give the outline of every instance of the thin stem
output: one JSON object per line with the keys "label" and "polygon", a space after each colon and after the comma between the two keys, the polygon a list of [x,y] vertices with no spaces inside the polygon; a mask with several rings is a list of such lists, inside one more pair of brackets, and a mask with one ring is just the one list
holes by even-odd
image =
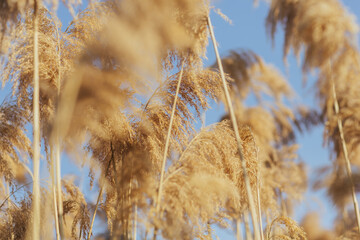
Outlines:
{"label": "thin stem", "polygon": [[257,147],[255,139],[253,135],[253,133],[250,128],[250,130],[256,150],[256,154],[257,168],[258,166],[256,178],[257,178],[257,194],[258,212],[258,219],[260,226],[260,232],[261,240],[264,240],[263,228],[262,221],[261,202],[260,193],[260,187],[261,187],[260,183],[261,175],[260,177],[261,171],[261,167],[260,162],[258,156],[259,150]]}
{"label": "thin stem", "polygon": [[50,146],[50,165],[51,185],[53,201],[54,212],[54,216],[56,233],[56,238],[57,240],[61,239],[59,227],[58,211],[57,200],[56,191],[55,174],[55,170],[54,165],[55,161],[54,157],[53,146]]}
{"label": "thin stem", "polygon": [[245,211],[243,215],[245,230],[245,238],[246,240],[250,240],[254,239],[252,237],[249,221],[249,216],[247,210],[246,213]]}
{"label": "thin stem", "polygon": [[259,214],[258,213],[259,218],[258,220],[260,224],[260,228],[261,240],[264,240],[263,228],[262,221],[261,206],[260,199],[260,195],[259,186],[257,189],[258,206],[258,210]]}
{"label": "thin stem", "polygon": [[178,161],[179,162],[181,163],[182,160],[185,155],[189,149],[198,137],[199,137],[200,133],[198,133],[198,135],[197,133],[186,147],[183,152],[182,152],[180,157]]}
{"label": "thin stem", "polygon": [[177,173],[183,169],[183,166],[180,166],[180,167],[172,172],[167,176],[163,182],[164,186],[167,181],[168,180],[172,177]]}
{"label": "thin stem", "polygon": [[[181,154],[177,162],[181,164],[181,162],[183,158],[189,149],[195,141],[200,134],[198,132],[198,135],[197,133],[186,147],[184,151]],[[183,166],[179,165],[181,166],[172,172],[167,176],[165,178],[163,182],[163,184],[164,186],[166,182],[177,173],[183,169]]]}
{"label": "thin stem", "polygon": [[103,189],[103,187],[101,187],[98,195],[96,204],[93,215],[91,223],[89,232],[88,237],[87,239],[90,240],[91,235],[92,233],[93,225],[95,220],[96,214],[100,200],[102,195]]}
{"label": "thin stem", "polygon": [[0,211],[1,209],[9,199],[12,200],[10,199],[12,195],[13,195],[18,191],[23,188],[33,183],[33,181],[31,181],[27,183],[22,185],[16,189],[15,190],[14,192],[13,190],[11,194],[10,192],[0,205]]}
{"label": "thin stem", "polygon": [[238,240],[242,240],[242,234],[241,227],[241,223],[240,216],[236,221],[236,239]]}
{"label": "thin stem", "polygon": [[143,110],[145,111],[153,98],[161,88],[163,83],[160,83],[160,84],[154,91],[150,97],[147,101],[145,105]]}
{"label": "thin stem", "polygon": [[[56,163],[55,165],[56,175],[55,173],[56,179],[57,200],[58,206],[58,219],[60,238],[64,237],[63,210],[62,194],[61,187],[61,153],[60,140],[59,127],[56,123],[55,126],[55,130],[56,134],[55,139],[55,159]],[[57,98],[59,99],[60,95],[61,79],[61,53],[60,36],[58,28],[57,21],[55,21],[57,37],[58,65],[58,69],[57,90]]]}
{"label": "thin stem", "polygon": [[262,221],[261,202],[260,193],[261,181],[260,183],[261,177],[261,165],[258,156],[259,152],[259,148],[257,146],[255,138],[253,132],[249,126],[249,130],[253,140],[254,147],[256,150],[256,154],[257,170],[256,174],[257,184],[257,199],[258,215],[258,219],[260,226],[260,228],[261,240],[264,240],[263,228]]}
{"label": "thin stem", "polygon": [[[175,114],[176,106],[179,92],[182,78],[183,74],[184,61],[183,59],[180,72],[178,80],[177,86],[171,113],[169,126],[167,134],[166,139],[163,157],[162,162],[162,166],[161,170],[160,177],[158,192],[157,198],[155,204],[156,212],[155,212],[157,216],[160,216],[160,203],[162,195],[162,191],[164,180],[165,170],[167,155],[169,147],[172,128],[174,116]],[[153,239],[156,239],[157,233],[157,229],[155,226],[153,234]]]}
{"label": "thin stem", "polygon": [[223,68],[219,53],[217,48],[217,44],[214,33],[210,18],[208,14],[207,20],[210,33],[213,44],[220,73],[225,94],[227,106],[229,110],[230,116],[234,131],[238,147],[239,154],[245,182],[246,191],[248,198],[249,206],[252,217],[252,220],[255,238],[256,240],[260,239],[259,229],[258,225],[257,220],[256,210],[253,195],[251,189],[250,181],[247,172],[245,159],[243,154],[242,145],[242,141],[239,132],[235,114],[232,104]]}
{"label": "thin stem", "polygon": [[[58,221],[60,234],[60,238],[62,239],[64,235],[63,218],[63,204],[62,200],[61,181],[61,163],[59,139],[59,135],[57,134],[55,146],[55,160],[56,164],[55,166],[56,174],[55,172],[56,180],[57,199],[58,207]],[[57,128],[56,130],[58,133],[58,128],[56,127]]]}
{"label": "thin stem", "polygon": [[54,186],[53,188],[53,200],[54,208],[55,222],[56,234],[56,238],[57,240],[61,239],[59,227],[58,214],[57,206],[56,195],[56,190]]}
{"label": "thin stem", "polygon": [[[6,187],[6,195],[9,196],[10,196],[10,190],[9,185],[6,181],[5,178],[4,180]],[[8,198],[7,199],[7,207],[10,208],[10,206],[12,203],[12,201],[10,197]]]}
{"label": "thin stem", "polygon": [[40,168],[40,124],[39,101],[39,67],[38,44],[38,1],[36,0],[34,2],[34,17],[33,22],[34,32],[33,39],[34,43],[33,56],[34,54],[33,65],[34,69],[33,82],[34,87],[33,88],[33,170],[34,174],[33,189],[33,224],[32,235],[33,239],[40,239],[40,186],[39,182]]}
{"label": "thin stem", "polygon": [[[87,239],[90,240],[92,232],[93,226],[95,219],[99,203],[100,203],[101,198],[103,190],[103,184],[101,184],[101,185],[97,199],[97,200],[94,211],[92,218],[92,219]],[[112,142],[111,145],[111,156],[107,166],[107,169],[105,171],[105,178],[108,174],[108,172],[112,161],[114,161],[114,152],[112,146]],[[115,169],[114,170],[115,172]]]}
{"label": "thin stem", "polygon": [[[332,82],[332,90],[334,101],[334,106],[337,119],[337,123],[338,127],[343,151],[345,160],[346,171],[349,179],[354,207],[357,223],[358,229],[359,234],[360,232],[360,217],[358,203],[356,195],[356,193],[352,176],[351,164],[349,159],[348,152],[344,136],[343,127],[340,115],[339,114],[339,106],[336,93],[336,87],[333,78],[331,78]],[[330,69],[331,71],[331,63],[329,60]]]}
{"label": "thin stem", "polygon": [[[134,196],[134,202],[133,213],[132,230],[132,240],[136,240],[137,238],[137,221],[138,215],[137,217],[138,213],[138,201],[137,196]],[[135,186],[133,187],[137,188],[138,186],[136,179],[134,180],[134,184]]]}
{"label": "thin stem", "polygon": [[173,104],[172,109],[169,126],[166,139],[163,157],[162,162],[162,166],[160,175],[160,179],[158,193],[156,203],[155,201],[156,207],[156,213],[159,214],[160,210],[160,201],[162,196],[162,192],[164,177],[166,163],[167,155],[169,147],[171,134],[174,116],[175,114],[176,106],[180,88],[181,83],[183,74],[184,60],[182,63],[180,72],[177,85],[175,96]]}

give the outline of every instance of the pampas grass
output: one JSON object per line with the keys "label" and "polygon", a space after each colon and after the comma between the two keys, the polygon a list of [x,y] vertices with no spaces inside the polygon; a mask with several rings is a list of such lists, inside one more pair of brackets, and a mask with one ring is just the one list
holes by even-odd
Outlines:
{"label": "pampas grass", "polygon": [[[305,1],[274,1],[267,19],[267,23],[273,36],[278,22],[282,22],[286,28],[284,55],[286,55],[292,46],[296,54],[299,54],[301,45],[305,47],[305,56],[303,64],[303,70],[307,72],[316,68],[320,70],[318,84],[318,95],[321,103],[320,107],[322,112],[322,120],[326,121],[325,140],[332,143],[333,151],[336,156],[336,163],[334,168],[334,172],[341,172],[340,167],[345,167],[350,185],[353,186],[351,170],[351,161],[348,152],[348,145],[352,150],[350,151],[356,153],[356,147],[352,147],[357,138],[351,133],[357,125],[358,119],[356,114],[349,119],[340,115],[348,111],[349,106],[354,111],[358,97],[358,95],[354,95],[343,92],[348,86],[353,86],[352,81],[356,85],[358,81],[354,81],[353,74],[359,70],[358,51],[353,40],[358,29],[353,16],[347,13],[338,1],[315,1],[309,0]],[[352,187],[352,192],[355,214],[359,218],[359,214],[358,205],[354,188]],[[345,137],[346,127],[343,128],[348,121],[349,137]],[[338,194],[333,194],[333,201],[337,203],[337,198]],[[342,92],[341,96],[341,100],[337,98],[337,92]],[[357,161],[355,156],[352,165]],[[358,226],[360,232],[359,220],[357,220]],[[331,67],[328,66],[330,61],[332,62]]]}
{"label": "pampas grass", "polygon": [[[312,70],[317,73],[316,92],[320,104],[312,109],[295,106],[290,102],[294,93],[283,74],[251,50],[231,51],[221,59],[209,13],[213,7],[203,0],[125,0],[115,1],[91,2],[86,10],[76,13],[77,1],[64,1],[74,19],[64,29],[55,14],[58,2],[24,1],[4,1],[0,4],[1,50],[1,80],[3,84],[11,83],[12,94],[0,105],[0,195],[5,199],[0,206],[0,239],[52,239],[56,235],[57,239],[96,239],[99,232],[111,239],[214,239],[214,226],[233,229],[237,239],[242,239],[241,229],[245,227],[246,239],[303,239],[330,238],[336,235],[343,239],[356,238],[354,219],[359,219],[355,188],[359,163],[359,88],[360,56],[354,42],[358,29],[353,17],[342,6],[338,0],[272,0],[266,22],[270,36],[274,38],[278,25],[285,28],[284,59],[293,50],[297,57],[304,53],[302,65],[304,76]],[[308,183],[304,163],[299,161],[296,129],[309,130],[315,124],[324,126],[324,139],[332,152],[333,165],[318,182],[338,208],[339,216],[333,231],[315,231],[308,216],[303,222],[304,230],[291,217],[292,205],[303,196]],[[89,185],[96,193],[96,199],[79,187],[77,179],[62,176],[61,159],[64,151],[80,169],[89,168]],[[229,113],[215,124],[197,129],[197,123],[214,101],[226,104]],[[207,69],[203,65],[209,38],[214,48],[217,62]],[[40,146],[44,149],[50,180],[45,175],[40,188]],[[355,211],[347,212],[350,194],[353,198]],[[255,96],[256,104],[247,105],[248,96]],[[216,10],[227,22],[231,18]],[[28,136],[27,125],[33,132],[33,138]],[[34,169],[29,171],[29,158]],[[98,229],[97,221],[105,228]]]}

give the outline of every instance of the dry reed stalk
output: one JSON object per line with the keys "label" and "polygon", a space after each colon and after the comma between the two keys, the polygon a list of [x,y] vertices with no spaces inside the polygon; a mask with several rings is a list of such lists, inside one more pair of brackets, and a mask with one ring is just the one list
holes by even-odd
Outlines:
{"label": "dry reed stalk", "polygon": [[[10,196],[11,194],[10,193],[9,184],[5,181],[4,180],[6,187],[5,188],[5,192],[6,196]],[[7,200],[3,202],[7,202],[7,207],[10,207],[11,202],[11,198],[7,198]]]}
{"label": "dry reed stalk", "polygon": [[[60,236],[61,239],[64,234],[63,212],[62,192],[61,189],[61,154],[60,143],[59,126],[55,124],[55,130],[56,134],[55,139],[55,159],[56,163],[55,167],[56,173],[55,172],[56,180],[57,199],[58,207],[58,225]],[[57,85],[57,94],[58,100],[60,96],[61,78],[61,54],[60,35],[58,30],[57,21],[55,21],[56,27],[58,54],[57,53],[58,59],[58,72]]]}
{"label": "dry reed stalk", "polygon": [[61,239],[59,227],[58,211],[57,208],[58,208],[57,203],[56,196],[57,198],[56,193],[56,189],[57,188],[53,187],[53,199],[54,209],[55,221],[56,235],[56,239],[59,240]]}
{"label": "dry reed stalk", "polygon": [[98,195],[97,200],[94,211],[91,223],[89,232],[88,237],[87,239],[90,240],[91,234],[92,234],[92,230],[96,215],[99,203],[102,195],[103,189],[103,187],[101,187]]}
{"label": "dry reed stalk", "polygon": [[58,207],[57,203],[56,186],[55,177],[56,177],[54,165],[55,163],[53,148],[55,147],[51,146],[50,147],[50,164],[51,164],[50,168],[51,182],[51,186],[53,197],[54,216],[55,223],[56,237],[57,240],[61,239],[60,233],[59,222]]}
{"label": "dry reed stalk", "polygon": [[[260,178],[261,180],[260,173],[260,164],[258,156],[259,149],[256,147],[256,156],[257,161],[258,165],[258,170],[256,175],[257,181],[257,194],[258,212],[258,219],[260,226],[260,228],[261,240],[264,240],[263,230],[262,221],[261,203],[260,192]],[[256,145],[255,140],[255,139],[253,136],[254,142],[255,147]],[[252,131],[251,132],[252,134]]]}
{"label": "dry reed stalk", "polygon": [[261,239],[264,240],[263,229],[262,223],[262,219],[261,215],[262,217],[261,211],[260,192],[259,187],[260,189],[259,183],[257,186],[257,191],[258,207],[258,218],[259,218],[258,220],[260,225],[260,229]]}
{"label": "dry reed stalk", "polygon": [[40,186],[39,182],[40,160],[40,122],[39,99],[39,66],[38,43],[38,18],[39,2],[36,0],[34,2],[34,14],[33,18],[34,33],[33,37],[34,41],[34,45],[33,52],[34,58],[33,93],[33,156],[33,166],[34,172],[33,187],[33,204],[32,211],[33,209],[32,220],[32,235],[33,239],[40,239]]}
{"label": "dry reed stalk", "polygon": [[60,156],[60,152],[59,141],[56,141],[55,146],[55,172],[51,172],[56,175],[55,176],[55,180],[56,186],[54,190],[55,192],[56,190],[56,200],[54,200],[57,204],[57,222],[58,226],[57,226],[59,229],[60,239],[62,239],[64,235],[64,231],[63,214],[63,204],[62,200],[61,181],[61,173]]}
{"label": "dry reed stalk", "polygon": [[249,215],[248,211],[247,211],[243,213],[243,217],[245,229],[245,239],[248,240],[253,240],[253,238],[251,232],[249,221]]}
{"label": "dry reed stalk", "polygon": [[[179,76],[175,95],[170,118],[170,122],[169,125],[165,144],[161,170],[160,177],[158,192],[157,197],[155,204],[156,209],[155,214],[160,217],[160,202],[162,194],[162,189],[163,187],[165,170],[167,155],[169,147],[170,139],[172,128],[174,116],[175,115],[176,105],[180,89],[182,77],[183,75],[183,71],[185,60],[182,61],[182,62]],[[157,231],[157,227],[155,227],[154,230],[153,235],[153,239],[156,239]]]}
{"label": "dry reed stalk", "polygon": [[[92,232],[92,230],[96,215],[98,207],[102,194],[103,191],[103,187],[104,183],[102,183],[100,188],[95,207],[92,219],[89,230],[88,237],[87,239],[90,240]],[[105,169],[105,173],[104,180],[108,174],[112,161],[114,165],[114,152],[112,151],[112,154],[110,159],[109,160],[106,170]],[[114,172],[116,169],[116,167],[114,167]],[[111,148],[112,150],[112,145],[111,144]],[[117,180],[116,181],[117,183]]]}
{"label": "dry reed stalk", "polygon": [[233,127],[237,143],[244,177],[245,185],[248,198],[249,206],[252,217],[252,220],[255,238],[256,240],[260,239],[259,229],[257,221],[257,217],[255,207],[254,199],[252,194],[250,182],[247,171],[246,167],[246,163],[243,154],[242,145],[242,141],[239,132],[235,114],[232,104],[224,73],[220,56],[217,48],[217,44],[214,33],[210,18],[208,14],[207,19],[208,25],[215,52],[218,65],[221,76],[223,86],[226,99],[227,106],[229,111],[231,120]]}
{"label": "dry reed stalk", "polygon": [[240,218],[237,218],[236,221],[236,239],[238,240],[242,240],[242,235],[241,226],[241,222]]}
{"label": "dry reed stalk", "polygon": [[164,177],[166,163],[167,155],[169,147],[171,133],[172,129],[173,121],[175,113],[177,101],[179,93],[181,82],[183,74],[183,70],[185,61],[183,59],[180,72],[179,76],[175,95],[173,104],[172,109],[169,126],[166,139],[163,157],[160,178],[158,193],[156,203],[155,201],[156,207],[156,214],[159,215],[160,211],[160,202],[162,194],[162,192]]}
{"label": "dry reed stalk", "polygon": [[[335,113],[337,118],[337,122],[342,148],[345,160],[346,171],[349,179],[354,208],[355,213],[357,222],[358,231],[360,234],[360,216],[357,198],[353,179],[352,178],[352,173],[351,166],[348,154],[348,152],[344,136],[342,121],[340,116],[339,115],[339,106],[337,98],[336,91],[335,81],[331,77],[332,85],[332,92],[334,100],[334,105]],[[329,68],[331,72],[331,63],[329,60]]]}
{"label": "dry reed stalk", "polygon": [[258,214],[258,219],[260,226],[260,232],[261,240],[264,240],[263,230],[262,221],[261,202],[260,193],[260,183],[261,175],[260,177],[261,169],[260,170],[261,165],[259,159],[259,149],[257,146],[253,132],[251,129],[252,128],[249,128],[253,141],[254,147],[256,150],[256,160],[257,164],[256,181],[257,200]]}
{"label": "dry reed stalk", "polygon": [[[57,194],[58,214],[58,221],[59,227],[60,237],[61,239],[64,235],[64,231],[63,214],[63,204],[62,199],[61,180],[61,168],[60,153],[59,136],[57,133],[57,136],[55,144],[55,159],[56,165],[55,164],[56,189]],[[56,125],[57,129],[56,131],[58,132],[58,128]]]}

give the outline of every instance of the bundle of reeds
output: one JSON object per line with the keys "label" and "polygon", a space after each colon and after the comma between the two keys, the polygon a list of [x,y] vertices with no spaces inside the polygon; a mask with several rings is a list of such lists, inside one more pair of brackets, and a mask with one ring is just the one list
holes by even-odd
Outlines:
{"label": "bundle of reeds", "polygon": [[[12,94],[0,105],[0,202],[0,239],[213,239],[213,226],[233,229],[237,239],[242,239],[241,228],[245,229],[247,239],[332,239],[336,235],[344,239],[356,238],[360,231],[360,220],[355,188],[358,177],[359,127],[358,74],[360,70],[359,52],[354,41],[358,28],[352,16],[346,12],[338,0],[272,0],[266,22],[272,39],[279,23],[285,28],[284,58],[293,50],[298,56],[304,49],[303,72],[318,70],[317,93],[320,105],[314,110],[294,107],[288,104],[294,93],[284,76],[272,65],[250,50],[234,51],[221,59],[210,17],[213,7],[206,0],[133,0],[90,2],[85,10],[76,13],[77,1],[63,1],[74,18],[64,31],[56,14],[58,2],[3,0],[0,5],[0,33],[1,81],[12,86]],[[333,153],[333,166],[317,185],[325,188],[339,210],[339,221],[333,232],[313,229],[317,222],[309,215],[303,220],[303,229],[291,217],[292,205],[303,196],[307,186],[307,176],[303,162],[299,161],[296,130],[310,129],[315,124],[324,124],[324,139],[329,142]],[[61,160],[64,152],[82,169],[89,169],[89,186],[97,193],[91,196],[72,178],[61,176]],[[225,103],[227,112],[218,123],[198,129],[196,124],[213,101]],[[217,61],[209,68],[202,66],[210,38]],[[48,174],[40,173],[41,152],[45,155]],[[346,212],[349,195],[353,200],[354,211]],[[255,96],[256,105],[248,106],[246,99],[251,95]],[[96,222],[104,223],[104,228],[96,229]]]}

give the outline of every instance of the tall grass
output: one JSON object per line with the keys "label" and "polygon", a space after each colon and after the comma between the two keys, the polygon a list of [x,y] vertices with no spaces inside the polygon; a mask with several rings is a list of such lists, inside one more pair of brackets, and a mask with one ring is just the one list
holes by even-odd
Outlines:
{"label": "tall grass", "polygon": [[[360,56],[355,42],[358,26],[338,0],[271,0],[266,22],[271,38],[275,36],[278,24],[285,28],[284,59],[292,49],[296,55],[304,54],[302,66],[304,77],[312,70],[317,74],[316,91],[320,104],[312,109],[292,106],[289,102],[294,94],[286,79],[277,69],[251,50],[231,51],[221,58],[210,17],[213,7],[209,2],[201,0],[133,0],[90,2],[88,8],[76,14],[77,1],[64,1],[74,20],[63,30],[55,12],[58,2],[24,1],[3,1],[0,6],[1,20],[1,78],[3,85],[10,84],[13,92],[0,106],[0,198],[0,239],[170,239],[213,239],[217,233],[212,229],[217,226],[232,230],[235,239],[309,239],[358,238],[360,228],[355,186],[358,178],[360,114],[359,88]],[[317,179],[317,185],[325,189],[337,208],[340,221],[335,223],[333,231],[322,230],[312,218],[306,216],[301,226],[291,219],[292,205],[302,197],[307,187],[306,170],[298,155],[297,131],[311,130],[312,125],[323,125],[324,140],[329,143],[333,164],[325,177]],[[90,193],[83,191],[76,177],[62,176],[61,159],[63,152],[81,169],[88,168]],[[196,125],[214,101],[226,105],[228,112],[215,124],[197,129]],[[216,63],[209,67],[202,66],[210,38],[216,55]],[[44,184],[40,186],[40,142],[43,147],[49,174],[41,173]],[[346,215],[351,195],[353,200],[354,211]],[[32,143],[26,132],[27,125],[33,127]],[[247,106],[249,96],[256,97],[256,104]],[[225,20],[230,21],[220,10],[216,10]],[[28,168],[32,163],[33,171]]]}

